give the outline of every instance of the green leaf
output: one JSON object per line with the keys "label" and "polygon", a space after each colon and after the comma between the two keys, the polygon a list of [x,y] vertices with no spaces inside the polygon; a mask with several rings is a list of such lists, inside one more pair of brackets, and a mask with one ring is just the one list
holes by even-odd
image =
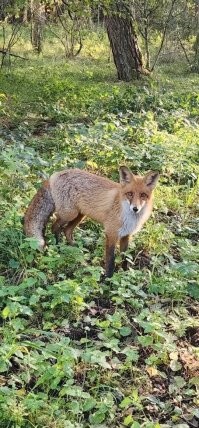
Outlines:
{"label": "green leaf", "polygon": [[70,386],[65,386],[61,389],[60,394],[61,397],[66,395],[69,396],[81,398],[86,398],[84,399],[90,398],[90,394],[86,392],[83,391],[81,387],[77,386],[73,386],[69,387]]}
{"label": "green leaf", "polygon": [[189,382],[191,385],[195,385],[199,387],[199,377],[197,376],[192,377],[189,381]]}
{"label": "green leaf", "polygon": [[83,411],[85,412],[89,411],[95,407],[97,402],[94,398],[91,397],[86,399],[85,400],[83,404]]}
{"label": "green leaf", "polygon": [[33,314],[33,312],[30,307],[22,305],[21,305],[20,309],[20,313],[24,314],[25,315],[32,316]]}
{"label": "green leaf", "polygon": [[0,360],[0,373],[6,372],[8,369],[8,363],[4,362],[6,361]]}
{"label": "green leaf", "polygon": [[183,388],[186,384],[186,382],[183,377],[179,376],[175,376],[174,379],[174,381],[176,385],[179,389]]}
{"label": "green leaf", "polygon": [[171,360],[170,365],[171,370],[175,372],[175,371],[179,371],[182,367],[181,363],[180,362],[175,360]]}
{"label": "green leaf", "polygon": [[137,350],[130,347],[127,347],[123,349],[122,353],[127,356],[126,361],[129,362],[137,362],[139,358],[139,354]]}
{"label": "green leaf", "polygon": [[133,419],[132,415],[127,415],[129,416],[126,416],[123,422],[123,423],[125,426],[129,426],[133,421]]}
{"label": "green leaf", "polygon": [[96,425],[101,423],[105,420],[106,414],[100,411],[96,411],[96,412],[89,416],[89,420],[92,424]]}
{"label": "green leaf", "polygon": [[38,239],[34,238],[30,237],[32,238],[25,238],[25,242],[26,241],[28,242],[31,249],[35,250],[39,249],[40,245]]}
{"label": "green leaf", "polygon": [[126,409],[131,405],[132,405],[132,401],[133,402],[131,398],[129,397],[125,397],[121,402],[119,406],[121,407],[119,408]]}
{"label": "green leaf", "polygon": [[20,265],[18,261],[16,260],[12,259],[10,260],[9,261],[9,266],[14,269],[20,268],[19,267]]}
{"label": "green leaf", "polygon": [[197,283],[194,284],[193,282],[192,284],[188,284],[187,289],[189,295],[195,299],[199,299],[199,284]]}
{"label": "green leaf", "polygon": [[128,336],[130,335],[132,331],[130,327],[126,326],[127,327],[123,326],[125,327],[121,327],[119,331],[121,336],[126,337],[124,336]]}
{"label": "green leaf", "polygon": [[138,341],[142,346],[146,346],[147,347],[153,344],[153,337],[148,335],[144,335],[146,336],[140,336],[138,337]]}
{"label": "green leaf", "polygon": [[69,406],[68,406],[71,412],[75,415],[78,415],[76,414],[80,413],[80,403],[77,401],[73,400],[70,404],[69,402]]}
{"label": "green leaf", "polygon": [[10,308],[7,306],[2,310],[1,315],[2,313],[2,318],[5,319],[9,317],[10,313]]}
{"label": "green leaf", "polygon": [[134,424],[131,425],[131,428],[141,428],[141,425],[137,422],[136,421],[132,423]]}

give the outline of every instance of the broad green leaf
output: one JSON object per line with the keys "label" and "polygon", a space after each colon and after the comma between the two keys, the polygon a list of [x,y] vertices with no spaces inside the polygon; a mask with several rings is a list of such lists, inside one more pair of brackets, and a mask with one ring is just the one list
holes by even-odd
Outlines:
{"label": "broad green leaf", "polygon": [[105,420],[106,414],[100,411],[96,411],[96,412],[89,416],[89,420],[92,424],[96,425],[100,424]]}

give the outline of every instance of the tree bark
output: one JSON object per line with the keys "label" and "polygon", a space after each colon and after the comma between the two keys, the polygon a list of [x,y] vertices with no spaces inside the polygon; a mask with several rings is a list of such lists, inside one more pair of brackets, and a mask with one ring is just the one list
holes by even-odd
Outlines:
{"label": "tree bark", "polygon": [[31,0],[31,39],[33,48],[38,54],[42,52],[43,29],[43,28],[45,21],[45,11],[44,6],[45,5],[41,4],[40,0]]}
{"label": "tree bark", "polygon": [[131,13],[123,1],[117,0],[114,7],[114,10],[108,11],[108,13],[105,17],[105,22],[110,43],[116,68],[117,68],[118,80],[129,81],[136,77],[138,78],[140,74],[148,74],[148,71],[144,67],[142,56],[138,43],[137,36],[133,27],[132,22]]}

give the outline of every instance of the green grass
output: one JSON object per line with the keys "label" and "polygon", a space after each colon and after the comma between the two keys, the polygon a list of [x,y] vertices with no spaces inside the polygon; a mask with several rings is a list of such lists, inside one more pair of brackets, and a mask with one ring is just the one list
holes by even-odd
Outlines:
{"label": "green grass", "polygon": [[[0,178],[1,184],[0,286],[1,334],[0,363],[0,412],[1,428],[75,428],[102,427],[163,428],[196,426],[199,418],[198,409],[198,308],[198,205],[199,77],[195,74],[188,74],[179,65],[159,67],[150,78],[126,84],[117,82],[114,66],[97,57],[104,48],[100,40],[96,43],[93,58],[87,58],[93,46],[88,39],[81,58],[66,62],[57,54],[56,58],[48,51],[39,59],[30,54],[30,61],[14,60],[11,70],[4,68],[0,74],[1,128]],[[161,173],[160,183],[155,193],[154,211],[151,219],[131,243],[128,253],[129,270],[124,272],[121,267],[121,259],[118,253],[116,272],[111,280],[101,282],[103,250],[103,232],[100,226],[90,221],[82,224],[75,234],[76,246],[70,247],[63,240],[57,248],[49,227],[47,231],[48,249],[44,254],[36,253],[33,241],[24,238],[22,230],[22,218],[31,198],[42,181],[54,171],[67,167],[87,168],[118,180],[118,165],[125,163],[134,171],[143,173],[150,169],[158,169]],[[22,54],[26,44],[25,40],[18,49]]]}

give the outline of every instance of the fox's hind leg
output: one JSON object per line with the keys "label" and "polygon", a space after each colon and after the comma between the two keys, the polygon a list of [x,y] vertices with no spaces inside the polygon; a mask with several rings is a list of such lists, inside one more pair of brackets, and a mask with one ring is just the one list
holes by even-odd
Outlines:
{"label": "fox's hind leg", "polygon": [[60,212],[56,214],[56,221],[53,223],[52,228],[52,232],[54,233],[56,240],[56,244],[58,244],[59,240],[60,233],[63,231],[68,242],[72,245],[73,243],[73,239],[72,234],[75,227],[77,226],[84,216],[81,214],[75,209],[72,211],[68,212],[64,211],[64,215],[60,215]]}
{"label": "fox's hind leg", "polygon": [[67,225],[62,228],[62,229],[64,233],[66,238],[70,245],[72,245],[74,244],[73,237],[73,232],[76,226],[81,222],[84,217],[85,216],[80,213],[79,213],[76,218],[69,222],[68,223]]}
{"label": "fox's hind leg", "polygon": [[63,229],[64,226],[67,225],[74,220],[75,220],[78,215],[78,210],[74,207],[72,210],[71,207],[69,212],[67,209],[62,209],[56,210],[56,221],[53,223],[52,228],[52,232],[54,233],[56,240],[56,244],[58,244],[60,234]]}
{"label": "fox's hind leg", "polygon": [[56,245],[59,243],[59,239],[60,235],[61,232],[63,227],[67,222],[68,221],[64,220],[57,216],[56,219],[53,224],[51,229],[53,234],[55,235]]}

